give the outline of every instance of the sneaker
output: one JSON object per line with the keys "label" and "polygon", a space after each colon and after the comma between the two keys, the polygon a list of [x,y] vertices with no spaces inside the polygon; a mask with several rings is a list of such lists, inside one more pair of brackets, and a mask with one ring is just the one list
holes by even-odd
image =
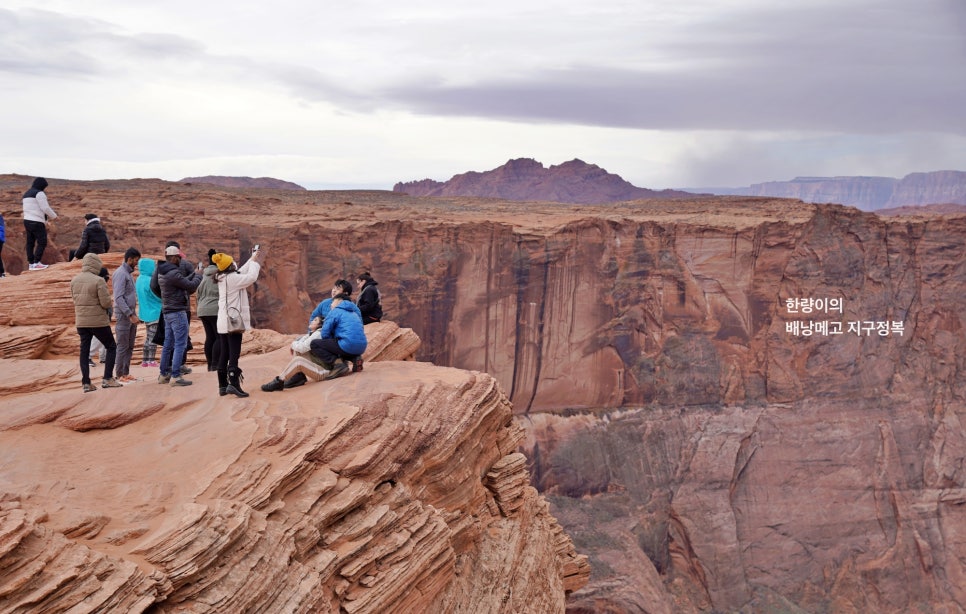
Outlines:
{"label": "sneaker", "polygon": [[353,360],[352,367],[352,373],[360,372],[363,371],[363,361],[360,356]]}
{"label": "sneaker", "polygon": [[330,380],[347,375],[351,372],[349,366],[344,362],[340,361],[334,365],[333,369],[325,376],[324,380]]}
{"label": "sneaker", "polygon": [[284,381],[284,388],[288,389],[300,386],[306,384],[307,378],[305,374],[301,372],[297,372],[291,376],[291,377]]}
{"label": "sneaker", "polygon": [[155,368],[159,367],[159,362],[157,361],[147,361],[146,366],[151,368]]}
{"label": "sneaker", "polygon": [[132,383],[137,381],[137,379],[129,374],[125,374],[115,379],[123,384]]}
{"label": "sneaker", "polygon": [[142,361],[141,366],[143,368],[145,368],[149,366],[149,363],[146,361]]}
{"label": "sneaker", "polygon": [[181,375],[186,375],[192,373],[192,369],[191,368],[186,366],[182,366],[181,371]]}
{"label": "sneaker", "polygon": [[96,386],[91,383],[85,383],[87,384],[83,384],[83,390],[85,393],[97,390]]}
{"label": "sneaker", "polygon": [[122,387],[123,385],[114,378],[102,379],[102,388]]}
{"label": "sneaker", "polygon": [[285,383],[283,381],[280,377],[276,376],[273,380],[261,386],[261,390],[265,392],[281,391],[285,387]]}
{"label": "sneaker", "polygon": [[171,381],[171,376],[169,375],[159,375],[158,380],[158,384],[167,384]]}
{"label": "sneaker", "polygon": [[192,385],[193,382],[187,380],[182,377],[175,378],[170,381],[170,385],[173,386],[179,387]]}
{"label": "sneaker", "polygon": [[47,265],[40,263],[35,263],[29,266],[29,270],[42,270],[48,268],[48,265]]}

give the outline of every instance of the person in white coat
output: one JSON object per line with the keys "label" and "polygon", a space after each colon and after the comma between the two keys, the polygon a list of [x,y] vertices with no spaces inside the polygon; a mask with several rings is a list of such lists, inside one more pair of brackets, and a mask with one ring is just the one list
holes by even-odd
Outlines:
{"label": "person in white coat", "polygon": [[57,215],[50,206],[46,195],[44,191],[49,185],[46,179],[38,177],[33,180],[32,187],[24,193],[22,201],[23,205],[23,219],[26,240],[25,244],[29,271],[40,270],[48,267],[41,262],[47,243],[47,227],[50,220],[55,219]]}
{"label": "person in white coat", "polygon": [[242,341],[242,332],[251,329],[251,319],[247,288],[255,283],[259,275],[261,266],[262,251],[256,250],[248,261],[239,268],[229,254],[219,253],[214,254],[211,259],[218,269],[214,276],[219,294],[217,324],[219,351],[219,359],[217,371],[220,395],[234,394],[239,397],[250,396],[241,388],[242,372],[238,365]]}

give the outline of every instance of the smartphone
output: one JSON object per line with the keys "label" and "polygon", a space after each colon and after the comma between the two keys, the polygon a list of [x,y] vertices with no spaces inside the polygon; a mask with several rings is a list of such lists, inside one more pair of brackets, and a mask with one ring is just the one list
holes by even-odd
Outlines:
{"label": "smartphone", "polygon": [[257,244],[252,248],[252,253],[258,252],[261,245]]}

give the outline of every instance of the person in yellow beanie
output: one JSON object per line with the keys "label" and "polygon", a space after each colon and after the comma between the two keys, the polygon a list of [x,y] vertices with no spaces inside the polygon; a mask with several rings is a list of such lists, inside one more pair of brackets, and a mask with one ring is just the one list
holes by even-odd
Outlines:
{"label": "person in yellow beanie", "polygon": [[238,365],[240,355],[243,331],[251,329],[250,310],[247,288],[255,283],[260,272],[260,262],[264,251],[256,249],[248,261],[239,268],[229,254],[217,253],[211,256],[211,261],[219,270],[214,276],[214,280],[218,287],[218,312],[217,327],[219,343],[219,362],[217,370],[220,395],[233,394],[239,397],[250,396],[241,388],[242,372]]}

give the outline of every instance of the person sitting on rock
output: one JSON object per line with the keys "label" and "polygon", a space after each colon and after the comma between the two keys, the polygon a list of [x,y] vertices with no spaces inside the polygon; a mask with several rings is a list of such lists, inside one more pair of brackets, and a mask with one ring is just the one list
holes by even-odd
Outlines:
{"label": "person sitting on rock", "polygon": [[81,259],[88,253],[100,254],[107,253],[110,248],[110,241],[105,230],[101,224],[100,219],[95,213],[89,213],[84,215],[86,222],[78,248],[69,251],[68,260]]}
{"label": "person sitting on rock", "polygon": [[383,316],[383,311],[381,305],[381,295],[377,287],[378,283],[373,278],[368,271],[359,275],[357,279],[357,283],[360,287],[357,303],[360,311],[364,326],[381,320]]}
{"label": "person sitting on rock", "polygon": [[351,283],[343,279],[337,279],[330,291],[330,297],[320,302],[310,315],[309,326],[309,333],[313,330],[312,323],[317,321],[316,329],[319,326],[331,309],[331,304],[334,298],[339,297],[350,300],[353,289]]}
{"label": "person sitting on rock", "polygon": [[332,379],[362,370],[362,355],[367,347],[367,340],[363,327],[361,312],[355,304],[348,300],[337,298],[332,301],[331,310],[322,324],[321,338],[312,340],[310,346],[312,354],[321,359],[323,365],[329,372],[325,379]]}

